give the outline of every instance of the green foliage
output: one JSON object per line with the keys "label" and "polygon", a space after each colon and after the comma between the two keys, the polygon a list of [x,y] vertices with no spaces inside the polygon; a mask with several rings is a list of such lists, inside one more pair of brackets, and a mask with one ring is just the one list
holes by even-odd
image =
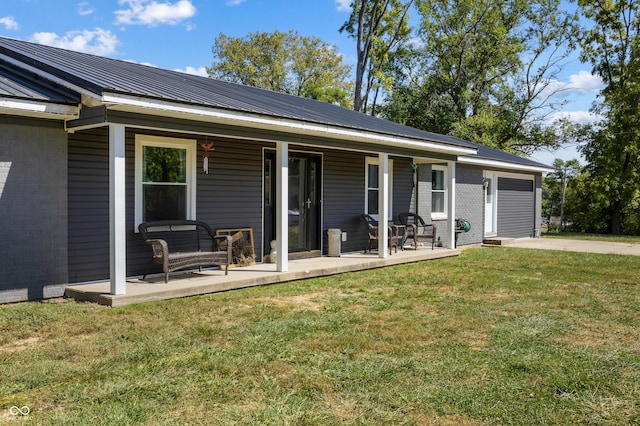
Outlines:
{"label": "green foliage", "polygon": [[493,0],[416,0],[416,6],[421,16],[420,35],[424,45],[416,46],[412,54],[421,59],[413,62],[421,68],[405,70],[404,78],[398,78],[392,94],[388,98],[384,114],[386,118],[403,123],[415,125],[425,130],[442,132],[508,152],[528,155],[538,148],[558,146],[559,140],[556,129],[546,125],[547,116],[563,104],[553,97],[553,85],[571,50],[574,17],[560,10],[560,1],[533,0],[505,1]]}
{"label": "green foliage", "polygon": [[582,50],[581,59],[592,64],[594,72],[602,78],[606,86],[601,92],[602,103],[594,105],[594,110],[604,117],[599,126],[593,129],[581,151],[587,161],[591,180],[588,184],[596,195],[607,194],[597,206],[603,217],[608,219],[608,230],[614,234],[627,233],[640,233],[638,213],[640,206],[640,3],[631,1],[612,1],[604,3],[592,0],[579,0],[581,14],[593,24],[584,29],[580,39]]}
{"label": "green foliage", "polygon": [[[353,109],[357,111],[368,111],[375,116],[377,97],[380,90],[386,91],[390,90],[395,80],[394,75],[405,53],[405,47],[410,38],[411,30],[408,24],[410,18],[409,11],[413,1],[389,0],[382,1],[376,0],[351,0],[352,13],[349,18],[340,28],[340,32],[347,32],[356,42],[357,63],[356,67]],[[370,100],[373,91],[376,95]]]}
{"label": "green foliage", "polygon": [[575,184],[574,180],[580,175],[582,168],[578,160],[575,159],[566,161],[557,158],[553,163],[554,171],[546,175],[543,180],[543,204],[542,209],[544,217],[557,216],[561,216],[561,223],[573,222],[576,214],[579,210],[576,210]]}
{"label": "green foliage", "polygon": [[143,182],[186,183],[186,150],[182,149],[158,147],[156,146],[143,146]]}
{"label": "green foliage", "polygon": [[350,103],[351,84],[348,79],[350,67],[342,63],[342,56],[338,53],[336,45],[330,45],[315,37],[305,37],[292,30],[286,33],[275,31],[273,33],[255,32],[241,38],[231,37],[221,34],[217,37],[212,48],[214,60],[208,71],[209,75],[222,80],[289,94],[316,99],[349,107]]}

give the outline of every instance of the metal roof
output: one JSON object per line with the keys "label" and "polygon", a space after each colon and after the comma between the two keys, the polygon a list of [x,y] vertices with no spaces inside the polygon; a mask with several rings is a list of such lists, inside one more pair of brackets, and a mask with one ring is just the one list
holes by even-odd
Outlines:
{"label": "metal roof", "polygon": [[[14,61],[53,76],[99,97],[109,93],[138,96],[145,98],[214,108],[286,119],[407,138],[478,150],[478,157],[524,165],[548,167],[542,164],[453,137],[424,131],[323,102],[295,96],[149,66],[17,40],[0,37],[0,55],[5,55]],[[41,93],[22,81],[19,87],[12,87],[6,82],[4,89],[16,95],[21,91],[27,92],[31,89],[30,95],[54,98],[54,93]],[[0,84],[0,94],[4,87]]]}
{"label": "metal roof", "polygon": [[187,104],[211,107],[333,126],[425,140],[460,147],[475,148],[474,144],[452,137],[423,131],[327,103],[266,90],[139,64],[0,37],[0,53],[32,67],[69,82],[98,96],[111,92]]}
{"label": "metal roof", "polygon": [[512,163],[520,165],[542,168],[551,169],[549,166],[532,160],[524,158],[492,148],[481,145],[477,145],[478,150],[476,157],[480,159],[485,159],[494,161],[498,161],[506,163]]}
{"label": "metal roof", "polygon": [[53,103],[72,105],[77,105],[81,100],[79,94],[58,85],[45,79],[39,78],[31,73],[20,70],[0,60],[0,96],[11,98]]}

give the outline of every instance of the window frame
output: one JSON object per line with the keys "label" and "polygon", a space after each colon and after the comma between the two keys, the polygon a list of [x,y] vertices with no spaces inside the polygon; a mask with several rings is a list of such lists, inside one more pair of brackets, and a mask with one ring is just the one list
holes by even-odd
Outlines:
{"label": "window frame", "polygon": [[[368,211],[369,205],[369,190],[381,190],[378,186],[378,180],[376,180],[376,187],[369,187],[369,165],[379,166],[379,159],[376,157],[366,157],[365,162],[365,189],[364,212],[374,218],[375,220],[379,220],[379,214],[377,213],[373,214]],[[393,216],[393,160],[389,158],[388,162],[389,176],[388,180],[389,190],[389,211],[388,220],[392,220]]]}
{"label": "window frame", "polygon": [[[432,183],[431,192],[431,220],[444,220],[448,219],[448,192],[449,188],[448,179],[448,167],[441,165],[431,165],[431,179]],[[443,194],[443,203],[444,211],[440,212],[434,211],[433,196],[434,192]],[[443,185],[443,189],[433,189],[433,171],[438,171],[442,172]]]}
{"label": "window frame", "polygon": [[135,231],[138,232],[138,225],[143,222],[143,190],[144,182],[142,181],[143,169],[143,148],[146,146],[166,148],[186,149],[186,180],[184,184],[187,188],[186,193],[186,219],[191,220],[196,220],[196,185],[197,173],[196,169],[197,141],[194,139],[186,139],[136,134],[135,140]]}

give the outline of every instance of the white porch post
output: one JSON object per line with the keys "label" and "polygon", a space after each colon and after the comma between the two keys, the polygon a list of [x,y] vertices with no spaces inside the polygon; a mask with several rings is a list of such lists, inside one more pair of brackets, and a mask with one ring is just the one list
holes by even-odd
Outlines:
{"label": "white porch post", "polygon": [[109,183],[110,231],[110,295],[126,294],[126,217],[125,202],[126,198],[125,175],[125,126],[121,124],[109,124]]}
{"label": "white porch post", "polygon": [[378,187],[379,191],[378,206],[378,211],[379,215],[378,220],[378,248],[380,258],[386,258],[388,250],[388,228],[389,204],[389,190],[388,186],[389,180],[388,154],[384,153],[379,153],[379,178]]}
{"label": "white porch post", "polygon": [[448,219],[449,241],[448,248],[452,249],[456,248],[455,238],[456,234],[456,223],[455,219],[456,215],[455,207],[456,201],[456,165],[455,161],[447,161],[450,179],[448,189],[449,187],[448,196],[449,217]]}
{"label": "white porch post", "polygon": [[276,206],[276,228],[277,272],[288,272],[288,143],[279,141],[276,145]]}

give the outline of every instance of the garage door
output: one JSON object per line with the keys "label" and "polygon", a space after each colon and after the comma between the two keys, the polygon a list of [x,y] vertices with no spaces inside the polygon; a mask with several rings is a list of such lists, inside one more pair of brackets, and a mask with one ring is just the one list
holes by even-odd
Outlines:
{"label": "garage door", "polygon": [[499,237],[511,237],[515,238],[528,237],[532,236],[535,225],[534,221],[535,209],[535,197],[534,184],[533,180],[498,177],[498,184],[497,223],[497,233]]}

